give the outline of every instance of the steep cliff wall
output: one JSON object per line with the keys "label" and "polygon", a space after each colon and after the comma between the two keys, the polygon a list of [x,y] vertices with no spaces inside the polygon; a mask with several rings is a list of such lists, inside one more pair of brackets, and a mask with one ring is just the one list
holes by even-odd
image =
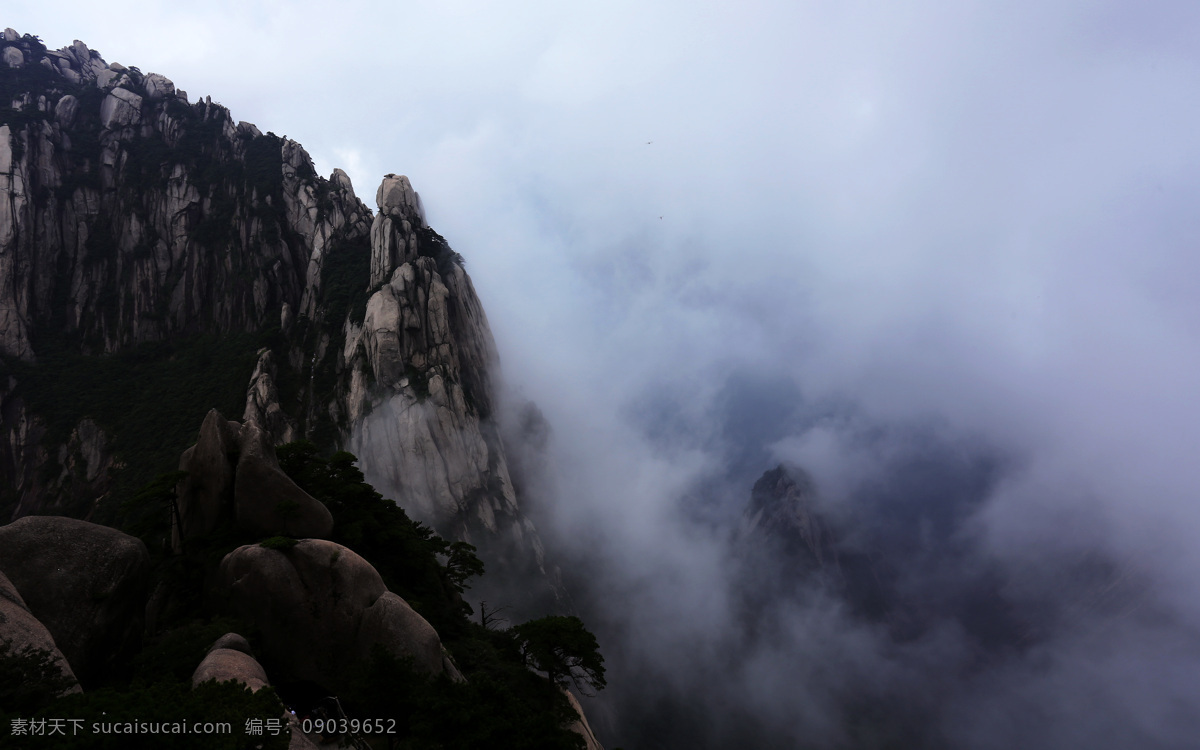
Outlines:
{"label": "steep cliff wall", "polygon": [[[520,513],[494,416],[492,372],[497,356],[486,316],[457,254],[427,225],[419,197],[405,176],[387,175],[377,193],[378,215],[359,201],[344,171],[321,179],[301,145],[233,119],[228,110],[208,98],[194,103],[166,77],[107,62],[81,42],[53,52],[34,37],[6,30],[0,46],[0,344],[0,479],[8,489],[0,502],[10,518],[48,510],[85,515],[97,510],[96,498],[129,492],[131,482],[174,467],[148,464],[195,441],[193,434],[151,429],[134,416],[157,409],[180,408],[179,424],[194,424],[213,406],[259,423],[276,443],[304,437],[328,449],[340,447],[356,452],[370,481],[442,533],[496,549],[495,556],[538,568],[543,564],[535,530]],[[224,386],[179,388],[186,375]],[[120,385],[93,384],[88,376],[102,372]],[[231,406],[229,379],[241,384],[237,403]],[[188,373],[171,370],[186,360]]]}

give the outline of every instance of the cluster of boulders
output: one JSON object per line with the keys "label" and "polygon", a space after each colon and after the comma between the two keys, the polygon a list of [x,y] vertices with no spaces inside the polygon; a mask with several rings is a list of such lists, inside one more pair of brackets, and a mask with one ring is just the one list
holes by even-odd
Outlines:
{"label": "cluster of boulders", "polygon": [[[230,522],[244,531],[275,540],[240,546],[221,560],[211,597],[215,612],[236,616],[259,632],[266,657],[291,678],[310,681],[338,693],[349,684],[351,670],[381,647],[425,672],[462,680],[434,628],[399,596],[388,590],[376,569],[352,550],[328,540],[334,523],[328,509],[297,486],[280,468],[274,450],[257,423],[229,421],[213,410],[204,421],[197,444],[185,452],[180,462],[188,477],[179,485],[175,543],[179,552],[192,540]],[[142,541],[112,528],[67,517],[28,516],[0,528],[0,636],[16,654],[30,648],[47,652],[77,690],[101,683],[110,670],[139,651],[147,618],[162,602],[151,595],[151,557]],[[217,642],[196,671],[193,682],[234,679],[256,690],[270,682],[241,635],[231,634]]]}
{"label": "cluster of boulders", "polygon": [[283,534],[294,537],[328,538],[333,528],[333,519],[328,509],[297,486],[280,468],[271,442],[265,430],[255,421],[240,423],[226,419],[215,409],[208,413],[201,427],[197,444],[184,451],[179,468],[188,473],[178,490],[178,515],[175,523],[174,544],[178,551],[186,539],[210,534],[219,526],[230,522],[240,530],[262,535]]}

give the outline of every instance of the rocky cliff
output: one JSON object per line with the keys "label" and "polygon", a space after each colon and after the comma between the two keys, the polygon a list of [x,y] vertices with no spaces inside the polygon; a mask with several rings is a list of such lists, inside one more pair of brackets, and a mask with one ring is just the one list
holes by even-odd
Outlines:
{"label": "rocky cliff", "polygon": [[166,77],[106,61],[80,41],[57,52],[8,28],[0,42],[0,430],[0,510],[10,518],[47,511],[85,516],[98,511],[97,499],[121,494],[158,472],[194,438],[189,428],[151,424],[152,401],[174,400],[180,425],[194,424],[212,407],[239,412],[277,444],[298,438],[356,453],[369,480],[439,532],[477,544],[495,561],[523,570],[543,568],[541,544],[520,509],[495,421],[495,348],[485,313],[459,257],[426,222],[420,198],[405,176],[386,175],[376,193],[377,213],[360,201],[344,171],[321,178],[301,145],[235,119],[210,97],[193,102]]}
{"label": "rocky cliff", "polygon": [[[369,486],[344,452],[323,459],[311,444],[293,443],[276,452],[257,423],[227,420],[214,410],[205,419],[197,442],[180,457],[184,472],[166,475],[133,500],[148,516],[127,531],[62,516],[26,516],[0,528],[0,712],[5,748],[144,746],[123,736],[98,737],[92,723],[229,722],[222,747],[279,749],[349,746],[600,748],[578,703],[555,682],[538,675],[528,654],[545,640],[536,629],[565,618],[545,618],[508,631],[474,623],[461,596],[467,579],[483,572],[469,546],[439,538]],[[32,725],[42,715],[78,717],[60,746]],[[210,748],[211,738],[200,736],[171,743],[180,747]],[[602,658],[594,653],[588,667],[603,686]],[[122,734],[168,733],[164,730],[125,730]]]}

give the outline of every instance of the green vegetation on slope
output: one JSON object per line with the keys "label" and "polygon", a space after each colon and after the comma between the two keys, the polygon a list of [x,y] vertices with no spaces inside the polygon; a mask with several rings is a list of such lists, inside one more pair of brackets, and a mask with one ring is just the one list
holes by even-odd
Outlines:
{"label": "green vegetation on slope", "polygon": [[[0,364],[0,374],[12,374],[19,384],[17,393],[46,424],[45,445],[67,445],[72,430],[85,418],[92,418],[111,438],[110,445],[123,467],[113,472],[114,487],[106,506],[100,509],[104,519],[112,523],[116,509],[165,468],[177,466],[180,453],[195,441],[195,427],[213,407],[230,414],[240,414],[244,406],[246,384],[253,370],[258,349],[272,339],[273,332],[254,334],[203,335],[177,341],[147,343],[112,355],[84,355],[64,346],[42,347],[36,365],[9,359]],[[83,513],[87,508],[64,508],[65,515]],[[61,468],[51,462],[51,471]]]}

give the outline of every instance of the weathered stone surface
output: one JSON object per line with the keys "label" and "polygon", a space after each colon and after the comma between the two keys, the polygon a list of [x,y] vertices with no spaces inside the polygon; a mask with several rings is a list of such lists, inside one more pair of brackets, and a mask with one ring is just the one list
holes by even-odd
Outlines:
{"label": "weathered stone surface", "polygon": [[197,443],[186,451],[181,458],[179,468],[189,474],[178,487],[177,494],[182,530],[176,529],[175,537],[176,547],[181,540],[211,533],[222,521],[231,521],[233,517],[233,489],[240,424],[225,419],[215,408],[207,415],[201,426]]}
{"label": "weathered stone surface", "polygon": [[2,53],[2,59],[4,64],[11,68],[23,67],[25,61],[24,56],[21,50],[15,47],[5,47]]}
{"label": "weathered stone surface", "polygon": [[583,737],[586,750],[603,750],[603,747],[596,737],[589,724],[582,707],[574,695],[568,690],[563,690],[572,707],[578,716],[578,719],[569,725],[568,729],[578,734]]}
{"label": "weathered stone surface", "polygon": [[95,79],[96,86],[103,89],[110,88],[120,78],[121,74],[118,70],[111,69],[98,72]]}
{"label": "weathered stone surface", "polygon": [[243,422],[255,422],[262,426],[272,443],[279,444],[295,441],[301,437],[296,422],[284,412],[279,403],[279,395],[275,383],[277,371],[270,349],[263,349],[258,352],[259,357],[248,388],[245,409],[243,415]]}
{"label": "weathered stone surface", "polygon": [[235,633],[227,633],[216,640],[210,648],[210,650],[221,649],[229,649],[242,652],[248,655],[254,656],[252,650],[247,640],[239,634]]}
{"label": "weathered stone surface", "polygon": [[55,118],[60,126],[69,128],[73,125],[78,109],[78,101],[75,96],[68,94],[63,96],[55,106]]}
{"label": "weathered stone surface", "polygon": [[220,562],[220,581],[232,612],[259,628],[272,663],[284,664],[293,677],[310,680],[334,690],[343,688],[350,677],[351,666],[367,656],[377,643],[398,656],[413,656],[419,668],[435,674],[443,670],[440,641],[431,626],[396,595],[388,592],[376,569],[353,551],[326,540],[302,540],[286,552],[249,544],[231,552]]}
{"label": "weathered stone surface", "polygon": [[100,115],[102,124],[105,128],[120,128],[140,124],[142,117],[142,97],[131,91],[121,88],[115,88],[106,96],[101,105]]}
{"label": "weathered stone surface", "polygon": [[20,39],[20,35],[15,30],[10,27],[5,29],[3,33],[3,37],[4,41],[9,42],[15,42]]}
{"label": "weathered stone surface", "polygon": [[167,97],[173,97],[175,94],[175,87],[172,81],[162,75],[155,73],[150,73],[145,76],[143,80],[143,85],[146,90],[148,99],[155,101]]}
{"label": "weathered stone surface", "polygon": [[270,684],[266,674],[259,662],[251,655],[242,651],[224,648],[215,648],[210,650],[193,674],[191,681],[193,687],[211,680],[219,682],[234,680],[248,687],[255,692]]}
{"label": "weathered stone surface", "polygon": [[48,652],[63,675],[76,684],[68,692],[79,692],[78,681],[66,659],[56,645],[52,636],[43,624],[34,617],[17,590],[4,573],[0,571],[0,642],[8,642],[13,655],[29,649]]}
{"label": "weathered stone surface", "polygon": [[[178,487],[180,520],[183,528],[172,535],[176,549],[183,540],[210,533],[222,523],[232,522],[240,528],[265,535],[285,534],[292,536],[328,537],[334,523],[327,508],[302,490],[280,469],[270,437],[253,418],[242,424],[227,420],[215,410],[211,410],[202,425],[197,443],[181,456],[180,469],[189,474]],[[248,414],[254,416],[248,404]]]}
{"label": "weathered stone surface", "polygon": [[413,515],[442,529],[467,516],[488,532],[497,532],[496,514],[514,518],[519,515],[501,444],[497,436],[485,433],[481,421],[492,402],[486,367],[496,358],[490,331],[472,287],[456,265],[450,274],[455,291],[445,284],[432,257],[419,257],[396,268],[389,282],[369,298],[363,326],[354,345],[361,348],[378,384],[393,392],[353,427],[350,444],[370,482],[395,497],[403,497]]}
{"label": "weathered stone surface", "polygon": [[377,190],[376,199],[381,214],[390,215],[399,215],[408,218],[423,219],[423,210],[418,194],[413,189],[407,176],[387,174]]}
{"label": "weathered stone surface", "polygon": [[8,576],[32,612],[45,626],[85,687],[139,645],[149,572],[149,556],[143,542],[114,529],[70,518],[28,516],[0,528],[0,570]]}
{"label": "weathered stone surface", "polygon": [[295,537],[329,537],[333,528],[333,519],[328,509],[301,489],[280,469],[271,443],[265,431],[252,420],[242,425],[239,435],[239,452],[234,481],[234,516],[239,527],[265,534],[284,534]]}
{"label": "weathered stone surface", "polygon": [[387,590],[363,612],[359,633],[359,658],[366,660],[370,658],[370,647],[377,643],[388,645],[396,656],[411,657],[418,669],[431,673],[439,673],[444,667],[441,642],[434,628],[399,596]]}

